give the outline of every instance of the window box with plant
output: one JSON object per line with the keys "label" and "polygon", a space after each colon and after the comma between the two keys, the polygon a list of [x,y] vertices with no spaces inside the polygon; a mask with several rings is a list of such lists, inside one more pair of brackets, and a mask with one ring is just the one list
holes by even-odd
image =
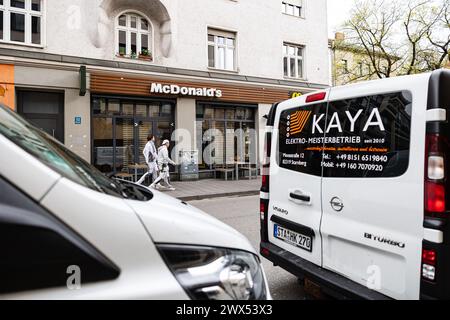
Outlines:
{"label": "window box with plant", "polygon": [[150,51],[146,49],[144,49],[140,52],[139,57],[139,59],[148,61],[152,61],[153,59],[152,55]]}
{"label": "window box with plant", "polygon": [[119,50],[118,56],[123,57],[127,56],[126,55],[126,49],[124,47],[120,47]]}

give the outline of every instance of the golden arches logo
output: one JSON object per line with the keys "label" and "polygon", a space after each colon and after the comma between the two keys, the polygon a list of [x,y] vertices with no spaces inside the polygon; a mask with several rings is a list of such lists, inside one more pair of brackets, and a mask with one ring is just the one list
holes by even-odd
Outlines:
{"label": "golden arches logo", "polygon": [[311,116],[312,112],[313,111],[297,111],[289,116],[289,118],[288,137],[299,133],[304,132],[303,131]]}

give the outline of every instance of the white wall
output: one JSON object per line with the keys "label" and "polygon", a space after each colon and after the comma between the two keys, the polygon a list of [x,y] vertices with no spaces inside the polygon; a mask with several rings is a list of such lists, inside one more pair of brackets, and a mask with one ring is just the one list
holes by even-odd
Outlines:
{"label": "white wall", "polygon": [[[238,53],[238,66],[240,74],[279,79],[283,78],[282,51],[283,42],[306,45],[306,54],[307,80],[315,83],[328,84],[328,70],[329,66],[326,4],[326,0],[305,0],[306,6],[306,19],[286,15],[281,13],[281,0],[242,0],[238,1],[222,0],[207,1],[203,0],[191,0],[189,1],[178,1],[177,17],[184,16],[195,16],[195,19],[178,19],[175,29],[177,33],[176,40],[175,60],[180,67],[187,68],[205,69],[207,65],[207,39],[206,34],[208,26],[216,27],[232,31],[237,31]],[[193,38],[195,34],[199,35]]]}
{"label": "white wall", "polygon": [[[79,90],[65,89],[65,145],[72,151],[90,163],[91,157],[91,129],[90,94],[88,93],[83,97],[79,96]],[[80,125],[75,125],[75,117],[81,117],[82,121]]]}
{"label": "white wall", "polygon": [[[143,9],[153,19],[166,20],[161,11],[167,12],[171,22],[153,21],[155,34],[155,64],[173,67],[207,71],[207,28],[210,26],[238,32],[238,73],[244,75],[283,79],[282,56],[282,45],[284,41],[306,45],[306,64],[307,80],[314,83],[329,84],[329,71],[326,0],[304,0],[306,7],[305,19],[281,14],[281,0],[152,0],[151,2],[143,0],[46,0],[46,43],[43,49],[0,44],[0,47],[9,47],[17,49],[110,60],[117,59],[114,41],[114,19],[121,9]],[[99,9],[107,3],[111,8],[111,3],[120,3],[120,9],[110,11]],[[161,36],[171,31],[171,49],[167,51],[167,38]],[[157,9],[153,9],[154,3],[162,5]]]}

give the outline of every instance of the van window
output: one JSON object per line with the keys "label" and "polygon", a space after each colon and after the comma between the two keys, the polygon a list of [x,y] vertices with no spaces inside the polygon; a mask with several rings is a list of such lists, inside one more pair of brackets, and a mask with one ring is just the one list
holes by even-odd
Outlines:
{"label": "van window", "polygon": [[322,175],[321,161],[322,157],[322,145],[321,140],[324,137],[324,133],[317,130],[313,127],[313,122],[317,121],[325,123],[327,103],[321,103],[319,104],[311,105],[289,109],[282,112],[280,117],[279,128],[278,164],[282,168],[306,174],[318,176]]}
{"label": "van window", "polygon": [[121,198],[126,197],[120,185],[105,176],[92,166],[66,148],[61,144],[43,132],[34,127],[15,113],[5,107],[0,106],[0,134],[46,165],[66,178],[74,182],[96,191]]}
{"label": "van window", "polygon": [[365,177],[372,178],[384,178],[401,176],[407,171],[409,163],[409,157],[411,126],[412,98],[408,91],[329,102],[327,125],[321,129],[327,134],[324,143],[324,160],[322,164],[324,168],[324,177],[355,178]]}

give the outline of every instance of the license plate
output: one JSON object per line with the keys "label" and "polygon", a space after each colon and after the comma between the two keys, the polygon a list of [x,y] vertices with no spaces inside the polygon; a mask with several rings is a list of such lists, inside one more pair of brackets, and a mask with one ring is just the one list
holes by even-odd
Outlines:
{"label": "license plate", "polygon": [[307,251],[312,252],[312,238],[308,236],[303,235],[280,226],[276,224],[274,226],[274,237],[285,242],[289,244],[300,248]]}

